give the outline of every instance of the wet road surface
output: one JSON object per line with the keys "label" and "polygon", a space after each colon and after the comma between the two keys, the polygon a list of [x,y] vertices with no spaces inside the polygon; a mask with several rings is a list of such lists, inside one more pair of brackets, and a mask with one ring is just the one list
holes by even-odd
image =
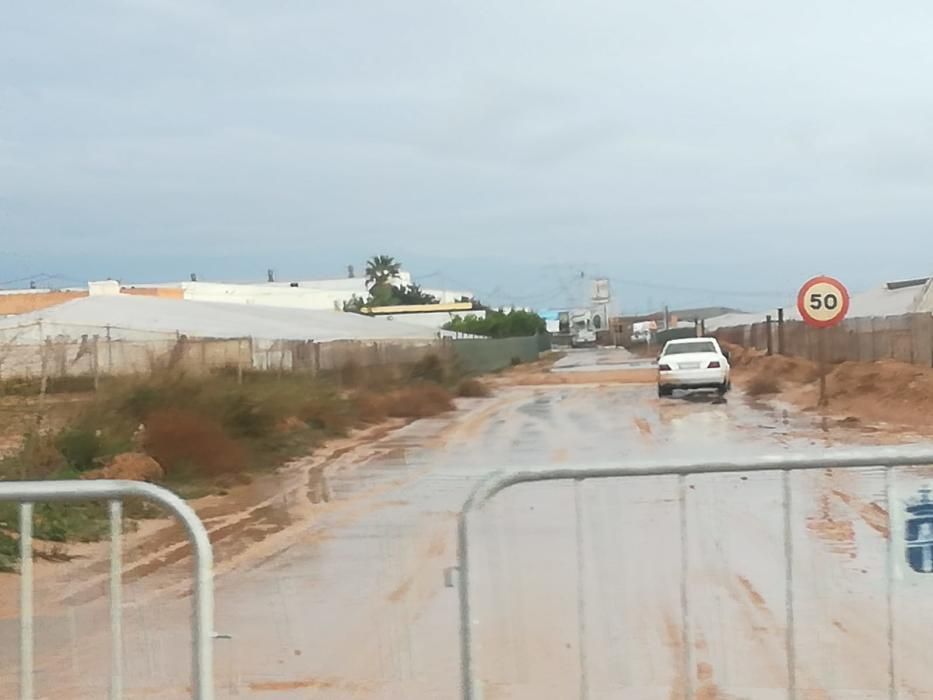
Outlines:
{"label": "wet road surface", "polygon": [[[637,459],[731,457],[872,441],[874,436],[840,428],[825,430],[793,412],[751,406],[737,395],[724,404],[706,396],[658,401],[654,385],[571,385],[502,387],[492,399],[461,400],[456,414],[413,424],[325,457],[330,502],[313,504],[308,496],[309,461],[292,469],[240,520],[204,512],[218,552],[217,630],[233,638],[216,642],[218,698],[434,700],[459,697],[456,591],[444,586],[444,568],[454,564],[456,515],[477,480],[493,470],[621,464]],[[784,622],[787,605],[780,476],[763,474],[687,478],[683,491],[687,537],[679,525],[681,491],[675,477],[640,478],[574,485],[528,485],[503,493],[475,520],[473,576],[478,677],[485,700],[577,699],[582,669],[589,699],[787,698],[790,681]],[[890,625],[884,574],[888,551],[882,471],[795,474],[791,477],[796,665],[793,676],[798,698],[844,700],[886,698],[933,698],[923,650],[933,637],[924,621],[933,605],[925,589],[895,581]],[[127,697],[186,698],[188,663],[187,606],[181,549],[156,547],[134,553],[138,561],[156,563],[130,581],[126,594]],[[106,603],[76,579],[64,601],[61,589],[39,591],[39,697],[106,698],[107,668]],[[570,352],[557,371],[641,365],[619,350]],[[0,696],[13,697],[15,664],[3,669]],[[4,657],[17,643],[12,623],[0,627]],[[583,542],[583,576],[579,576],[577,538]],[[684,600],[681,579],[685,564],[688,583]],[[578,498],[583,527],[576,531]],[[581,622],[578,593],[585,593]]]}

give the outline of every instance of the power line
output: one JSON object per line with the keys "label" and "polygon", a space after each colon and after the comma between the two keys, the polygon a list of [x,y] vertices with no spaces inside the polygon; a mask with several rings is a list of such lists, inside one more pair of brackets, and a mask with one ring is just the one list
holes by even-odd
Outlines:
{"label": "power line", "polygon": [[55,279],[63,279],[62,275],[42,272],[39,273],[16,279],[0,282],[0,286],[5,286],[27,282],[40,281],[45,281]]}
{"label": "power line", "polygon": [[612,278],[613,284],[626,284],[632,286],[642,287],[667,291],[673,291],[721,295],[726,295],[746,297],[763,297],[788,296],[788,291],[750,291],[728,290],[674,285],[655,283],[635,280]]}

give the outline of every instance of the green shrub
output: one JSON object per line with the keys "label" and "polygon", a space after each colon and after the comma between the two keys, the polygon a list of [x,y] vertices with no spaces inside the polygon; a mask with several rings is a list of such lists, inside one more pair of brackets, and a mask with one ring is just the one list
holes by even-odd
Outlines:
{"label": "green shrub", "polygon": [[65,466],[66,460],[52,439],[47,435],[31,431],[24,435],[23,443],[20,452],[3,460],[3,474],[8,478],[46,478]]}
{"label": "green shrub", "polygon": [[0,529],[0,572],[6,573],[10,573],[14,572],[19,553],[18,548],[18,542]]}
{"label": "green shrub", "polygon": [[138,422],[143,421],[151,411],[158,407],[162,402],[160,399],[160,392],[154,387],[150,385],[141,385],[132,388],[123,401],[123,410]]}
{"label": "green shrub", "polygon": [[515,310],[505,313],[501,311],[487,310],[483,319],[473,314],[460,318],[455,318],[443,327],[447,330],[468,334],[495,338],[518,337],[527,337],[546,332],[546,321],[535,313],[519,310]]}
{"label": "green shrub", "polygon": [[257,400],[243,393],[233,395],[229,398],[223,410],[223,423],[232,436],[247,438],[262,438],[267,436],[275,430],[276,416]]}
{"label": "green shrub", "polygon": [[101,442],[99,436],[95,431],[85,428],[71,428],[61,432],[55,442],[55,445],[69,466],[79,471],[85,471],[95,466],[95,460],[101,456]]}
{"label": "green shrub", "polygon": [[342,436],[354,425],[353,405],[349,402],[334,394],[322,394],[309,399],[301,406],[297,416],[310,427],[328,434]]}

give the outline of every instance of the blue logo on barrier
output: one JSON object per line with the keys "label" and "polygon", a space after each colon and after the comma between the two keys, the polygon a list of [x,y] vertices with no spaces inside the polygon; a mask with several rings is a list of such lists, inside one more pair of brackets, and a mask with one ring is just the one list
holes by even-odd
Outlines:
{"label": "blue logo on barrier", "polygon": [[907,502],[907,515],[905,531],[906,553],[908,564],[915,572],[927,574],[933,573],[933,502],[930,497],[931,490],[927,488],[919,491],[919,497]]}

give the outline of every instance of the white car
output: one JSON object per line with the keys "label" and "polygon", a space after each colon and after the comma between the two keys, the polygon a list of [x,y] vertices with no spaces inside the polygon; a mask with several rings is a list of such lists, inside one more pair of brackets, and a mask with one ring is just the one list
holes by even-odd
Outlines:
{"label": "white car", "polygon": [[597,343],[597,336],[595,331],[587,329],[575,329],[572,335],[571,344],[571,348],[576,348],[595,347]]}
{"label": "white car", "polygon": [[665,346],[658,360],[658,397],[671,396],[676,389],[686,390],[715,389],[721,395],[725,395],[731,387],[729,358],[715,338],[690,338],[669,341]]}

